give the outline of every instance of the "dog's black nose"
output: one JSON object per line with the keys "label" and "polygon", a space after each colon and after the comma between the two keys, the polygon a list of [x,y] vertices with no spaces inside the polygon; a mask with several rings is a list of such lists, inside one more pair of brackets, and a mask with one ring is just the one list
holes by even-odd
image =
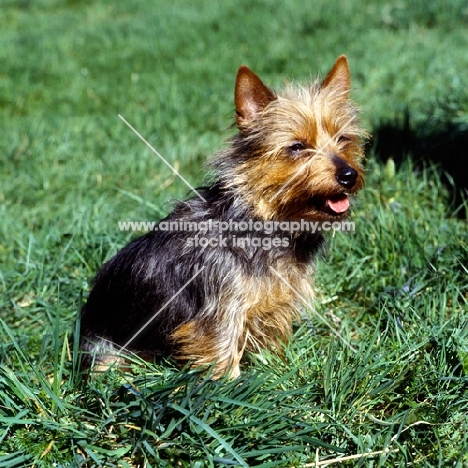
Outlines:
{"label": "dog's black nose", "polygon": [[336,179],[340,184],[346,188],[352,188],[356,184],[358,173],[355,169],[350,166],[346,165],[348,167],[342,167],[337,170],[335,175]]}
{"label": "dog's black nose", "polygon": [[356,183],[358,175],[358,172],[345,161],[341,158],[334,154],[333,159],[336,168],[335,177],[338,182],[344,187],[350,190]]}

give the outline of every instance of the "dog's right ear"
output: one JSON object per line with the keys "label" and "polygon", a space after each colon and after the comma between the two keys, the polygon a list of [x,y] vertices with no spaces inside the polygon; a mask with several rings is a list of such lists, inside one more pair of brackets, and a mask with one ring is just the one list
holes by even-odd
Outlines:
{"label": "dog's right ear", "polygon": [[236,124],[240,130],[244,127],[255,117],[257,113],[264,109],[270,102],[276,99],[276,95],[267,87],[263,83],[258,76],[254,73],[246,66],[242,65],[239,69],[236,77],[235,94],[236,118]]}

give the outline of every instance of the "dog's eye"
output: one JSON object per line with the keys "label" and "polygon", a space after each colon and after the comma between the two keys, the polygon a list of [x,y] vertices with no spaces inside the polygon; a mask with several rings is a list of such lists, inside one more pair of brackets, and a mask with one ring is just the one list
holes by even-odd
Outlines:
{"label": "dog's eye", "polygon": [[338,143],[341,144],[346,144],[350,142],[352,138],[346,135],[340,135],[338,138]]}
{"label": "dog's eye", "polygon": [[295,155],[306,149],[305,145],[304,144],[300,142],[297,142],[293,144],[288,148],[291,153],[291,154]]}

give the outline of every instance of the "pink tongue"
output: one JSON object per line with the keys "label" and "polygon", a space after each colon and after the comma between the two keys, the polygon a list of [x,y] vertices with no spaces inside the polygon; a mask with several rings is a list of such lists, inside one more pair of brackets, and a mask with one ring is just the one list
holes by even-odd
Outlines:
{"label": "pink tongue", "polygon": [[349,208],[350,204],[349,200],[347,196],[344,196],[336,200],[328,199],[326,201],[327,206],[334,212],[337,213],[342,213],[346,212]]}

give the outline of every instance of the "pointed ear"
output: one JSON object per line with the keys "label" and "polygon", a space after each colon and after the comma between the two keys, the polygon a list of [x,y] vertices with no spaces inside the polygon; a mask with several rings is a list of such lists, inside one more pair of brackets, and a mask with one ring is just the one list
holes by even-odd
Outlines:
{"label": "pointed ear", "polygon": [[255,117],[257,113],[264,109],[270,102],[276,99],[275,94],[267,87],[263,83],[257,75],[251,71],[248,67],[243,65],[239,68],[236,79],[235,92],[236,120],[236,125],[240,128],[246,125]]}
{"label": "pointed ear", "polygon": [[337,93],[342,94],[344,98],[348,98],[350,89],[350,73],[349,68],[348,61],[345,55],[340,55],[337,59],[333,67],[328,73],[324,79],[321,84],[321,88],[331,87],[335,89]]}

